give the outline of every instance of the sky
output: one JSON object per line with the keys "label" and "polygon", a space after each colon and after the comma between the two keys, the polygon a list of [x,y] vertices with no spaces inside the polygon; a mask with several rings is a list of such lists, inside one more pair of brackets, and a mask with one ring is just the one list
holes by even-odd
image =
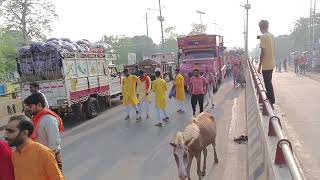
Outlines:
{"label": "sky", "polygon": [[[158,9],[158,0],[92,0],[88,1],[82,0],[52,0],[55,5],[59,18],[53,25],[52,37],[67,37],[73,40],[77,40],[85,38],[93,42],[100,40],[103,35],[124,35],[128,36],[141,35],[146,35],[146,25],[145,14],[148,13],[149,31],[149,36],[153,39],[155,43],[159,43],[161,39],[161,34],[160,23],[156,19],[160,12],[147,10],[149,8]],[[200,18],[197,9],[206,13],[202,16],[202,21],[208,28],[208,34],[219,34],[225,36],[225,43],[227,47],[243,47],[244,41],[243,33],[244,29],[245,10],[240,5],[245,4],[246,0],[161,0],[163,11],[163,16],[165,17],[164,28],[168,27],[175,26],[177,34],[188,34],[191,30],[191,23],[200,23]],[[310,4],[310,0],[248,0],[252,7],[249,13],[249,48],[254,48],[258,42],[256,36],[260,34],[258,26],[259,20],[264,19],[268,20],[270,24],[270,32],[277,36],[283,34],[289,34],[293,27],[293,22],[300,17],[307,17],[309,14]]]}

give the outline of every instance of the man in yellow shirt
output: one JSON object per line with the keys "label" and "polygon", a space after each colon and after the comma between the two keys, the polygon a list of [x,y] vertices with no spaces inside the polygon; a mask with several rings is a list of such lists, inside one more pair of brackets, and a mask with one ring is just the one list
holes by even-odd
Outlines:
{"label": "man in yellow shirt", "polygon": [[[156,113],[158,121],[158,122],[159,123],[154,126],[162,127],[162,120],[167,121],[170,119],[166,110],[166,94],[167,88],[166,81],[161,78],[161,74],[160,71],[155,71],[156,79],[153,83],[152,87],[152,91],[154,92],[156,97],[155,102]],[[163,114],[163,116],[162,116],[161,111]]]}
{"label": "man in yellow shirt", "polygon": [[175,71],[176,75],[176,77],[174,81],[174,84],[176,92],[176,96],[175,96],[178,106],[179,107],[178,112],[185,112],[184,102],[185,98],[184,82],[184,78],[181,74],[180,71],[181,70],[177,68]]}
{"label": "man in yellow shirt", "polygon": [[269,25],[268,21],[262,19],[259,23],[260,30],[263,35],[261,36],[260,41],[260,46],[261,50],[260,61],[258,72],[261,73],[261,67],[262,69],[262,75],[263,73],[264,82],[266,90],[266,94],[272,106],[272,108],[275,101],[274,92],[272,82],[272,76],[273,70],[275,66],[275,43],[274,36],[270,33],[268,31]]}
{"label": "man in yellow shirt", "polygon": [[34,129],[32,122],[24,115],[19,115],[11,117],[5,129],[5,138],[9,145],[16,148],[12,155],[12,164],[13,162],[15,180],[62,180],[64,179],[60,170],[59,169],[56,161],[54,152],[47,147],[39,143],[35,142],[30,139]]}
{"label": "man in yellow shirt", "polygon": [[138,106],[139,101],[137,97],[136,90],[137,83],[139,80],[139,78],[135,75],[130,75],[128,69],[124,69],[123,74],[124,72],[124,77],[122,80],[122,88],[123,104],[125,107],[125,111],[127,114],[125,120],[129,120],[130,118],[130,106],[134,108],[136,111],[136,116],[137,114],[136,120],[139,121],[142,119],[139,111]]}

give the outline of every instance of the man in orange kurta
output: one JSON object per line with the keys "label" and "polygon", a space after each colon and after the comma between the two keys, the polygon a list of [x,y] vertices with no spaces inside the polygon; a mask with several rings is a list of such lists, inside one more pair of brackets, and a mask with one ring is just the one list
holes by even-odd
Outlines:
{"label": "man in orange kurta", "polygon": [[6,127],[5,132],[5,138],[10,146],[16,148],[12,155],[12,164],[13,162],[15,180],[64,180],[61,172],[58,167],[53,151],[47,147],[39,143],[35,142],[30,139],[34,129],[32,122],[24,115],[12,116]]}

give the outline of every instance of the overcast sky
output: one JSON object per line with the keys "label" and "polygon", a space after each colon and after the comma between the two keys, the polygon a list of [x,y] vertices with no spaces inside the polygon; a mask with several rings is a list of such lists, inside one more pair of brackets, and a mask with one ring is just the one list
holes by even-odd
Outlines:
{"label": "overcast sky", "polygon": [[[94,41],[100,40],[102,35],[123,35],[130,36],[146,34],[145,13],[148,12],[149,18],[149,35],[156,43],[160,42],[161,33],[159,21],[157,21],[158,11],[147,11],[147,8],[158,9],[158,0],[92,0],[88,1],[82,0],[53,0],[60,19],[54,23],[52,36],[59,37],[68,37],[74,40],[85,38]],[[192,23],[200,23],[199,15],[195,10],[200,10],[206,12],[202,17],[203,23],[208,26],[208,33],[215,33],[216,30],[225,37],[226,46],[243,46],[244,10],[240,5],[245,4],[245,0],[161,0],[163,11],[163,15],[165,18],[164,27],[176,26],[178,34],[186,34],[190,32]],[[258,42],[255,36],[259,34],[258,22],[262,19],[267,19],[270,23],[270,30],[275,36],[290,33],[294,22],[298,17],[309,16],[310,0],[250,0],[252,7],[249,13],[249,45],[252,49]],[[217,27],[212,23],[217,23]]]}

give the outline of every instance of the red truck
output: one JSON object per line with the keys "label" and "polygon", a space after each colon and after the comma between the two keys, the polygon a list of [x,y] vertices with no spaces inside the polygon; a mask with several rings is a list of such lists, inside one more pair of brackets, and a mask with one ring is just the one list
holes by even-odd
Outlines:
{"label": "red truck", "polygon": [[192,75],[193,69],[199,69],[202,75],[208,68],[211,73],[212,72],[215,78],[215,82],[213,85],[213,90],[216,91],[218,90],[218,84],[221,83],[225,73],[225,66],[223,60],[223,51],[226,49],[223,45],[223,37],[219,35],[210,35],[203,34],[197,35],[186,36],[178,39],[178,46],[179,50],[178,57],[178,61],[180,65],[180,71],[185,79],[185,85],[188,89],[190,79]]}

